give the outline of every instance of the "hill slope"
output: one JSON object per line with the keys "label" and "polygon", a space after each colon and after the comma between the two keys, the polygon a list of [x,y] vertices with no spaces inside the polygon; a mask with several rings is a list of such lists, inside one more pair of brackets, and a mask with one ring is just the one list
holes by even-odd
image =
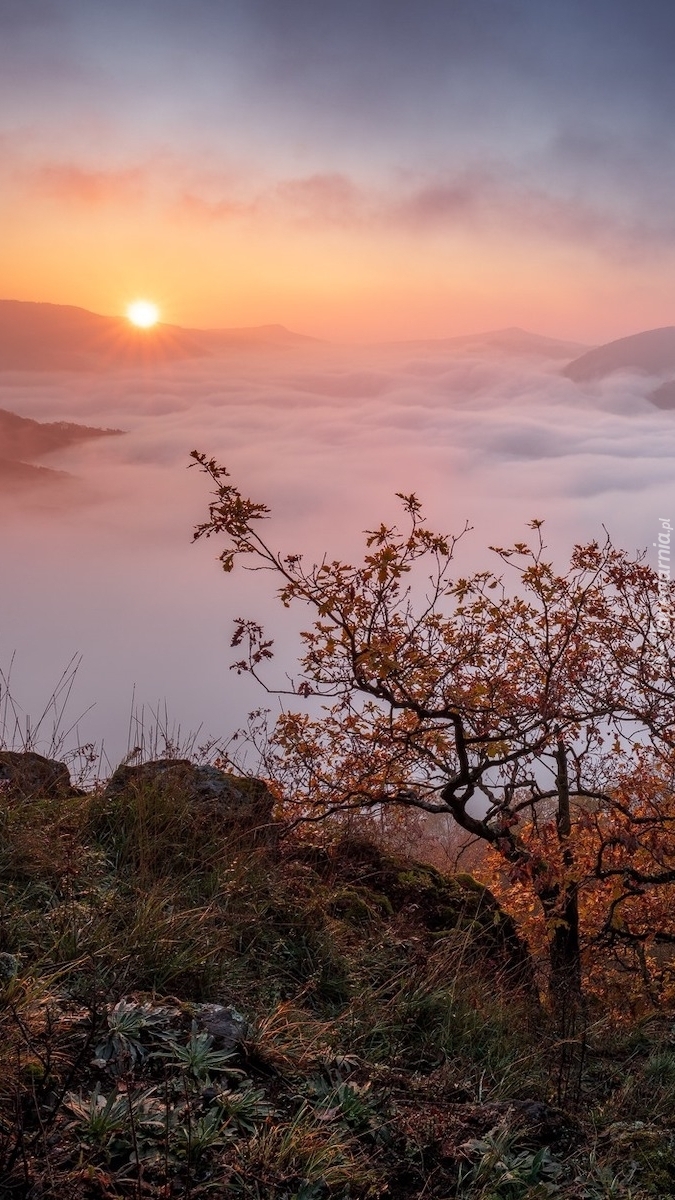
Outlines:
{"label": "hill slope", "polygon": [[79,442],[104,437],[122,435],[122,430],[96,428],[65,422],[43,423],[0,409],[0,489],[14,489],[35,484],[56,483],[70,478],[67,473],[33,465],[25,460],[32,460],[68,447]]}
{"label": "hill slope", "polygon": [[666,1009],[623,1028],[596,1000],[579,1060],[573,1036],[563,1042],[532,988],[529,956],[510,919],[487,889],[465,875],[449,875],[376,843],[371,838],[315,828],[311,844],[287,827],[266,784],[177,759],[122,767],[90,794],[72,787],[65,764],[0,748],[0,902],[0,1195],[19,1200],[166,1200],[167,1196],[222,1200],[532,1200],[536,1197],[659,1200],[674,1196],[675,1152],[672,1022]]}
{"label": "hill slope", "polygon": [[66,422],[55,422],[43,423],[0,409],[0,452],[3,458],[16,459],[36,458],[65,448],[78,442],[102,437],[122,435],[122,430],[92,427]]}
{"label": "hill slope", "polygon": [[655,375],[675,368],[675,325],[646,331],[610,342],[589,351],[574,360],[566,366],[562,373],[576,382],[585,382],[603,378],[614,371],[632,369]]}

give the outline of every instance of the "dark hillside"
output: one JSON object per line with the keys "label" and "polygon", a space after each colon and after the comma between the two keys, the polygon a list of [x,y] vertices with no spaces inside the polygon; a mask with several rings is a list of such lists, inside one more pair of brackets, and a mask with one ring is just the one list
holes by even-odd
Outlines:
{"label": "dark hillside", "polygon": [[67,769],[38,755],[2,752],[0,761],[0,1195],[25,1200],[91,1200],[96,1197],[242,1197],[246,1200],[356,1200],[381,1196],[407,1200],[633,1197],[675,1195],[675,1149],[672,1130],[675,1058],[660,1025],[620,1035],[597,1018],[580,1079],[565,1077],[560,1048],[535,992],[529,956],[514,925],[489,892],[467,876],[449,876],[379,845],[363,831],[310,843],[288,833],[266,784],[176,759],[118,769],[107,785],[89,794],[72,787]]}

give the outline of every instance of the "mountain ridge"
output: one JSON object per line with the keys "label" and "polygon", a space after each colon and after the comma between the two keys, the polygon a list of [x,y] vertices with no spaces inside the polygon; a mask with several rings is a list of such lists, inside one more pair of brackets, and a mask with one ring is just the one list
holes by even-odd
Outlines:
{"label": "mountain ridge", "polygon": [[44,423],[0,408],[0,488],[9,488],[36,483],[61,482],[72,478],[69,473],[42,466],[37,466],[27,460],[37,459],[83,441],[107,436],[121,436],[125,431],[114,429],[105,429],[60,421]]}
{"label": "mountain ridge", "polygon": [[[98,314],[79,306],[54,304],[49,302],[0,299],[0,370],[93,370],[118,366],[123,367],[209,357],[237,349],[254,348],[288,348],[323,344],[320,339],[298,333],[277,322],[256,326],[195,328],[160,322],[149,330],[136,328],[124,317]],[[558,358],[571,357],[589,349],[585,343],[536,334],[515,326],[444,338],[423,338],[380,341],[372,344],[381,347],[445,351],[467,349]]]}
{"label": "mountain ridge", "polygon": [[618,370],[636,370],[655,375],[675,369],[675,326],[664,326],[629,335],[595,347],[572,361],[563,369],[562,374],[578,383],[599,380]]}
{"label": "mountain ridge", "polygon": [[253,345],[282,347],[317,340],[293,332],[278,324],[205,330],[185,328],[161,322],[150,330],[135,327],[124,317],[102,315],[78,306],[53,304],[46,302],[0,299],[0,370],[93,370],[118,366],[124,367],[206,357],[225,350]]}
{"label": "mountain ridge", "polygon": [[510,353],[563,358],[589,350],[588,344],[568,339],[560,339],[534,333],[517,326],[508,326],[498,329],[443,338],[408,339],[395,342],[390,341],[379,344],[387,346],[398,346],[403,348],[434,349],[490,349]]}

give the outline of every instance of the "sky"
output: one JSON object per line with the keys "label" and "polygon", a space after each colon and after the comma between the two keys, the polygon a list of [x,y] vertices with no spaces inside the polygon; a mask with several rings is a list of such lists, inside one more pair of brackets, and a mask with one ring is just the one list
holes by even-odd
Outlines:
{"label": "sky", "polygon": [[160,304],[164,319],[184,325],[231,326],[278,322],[315,336],[346,341],[449,335],[516,324],[550,335],[596,342],[672,322],[675,298],[673,205],[675,116],[675,10],[669,0],[336,0],[115,0],[0,0],[0,290],[6,298],[70,303],[114,315],[140,294]]}

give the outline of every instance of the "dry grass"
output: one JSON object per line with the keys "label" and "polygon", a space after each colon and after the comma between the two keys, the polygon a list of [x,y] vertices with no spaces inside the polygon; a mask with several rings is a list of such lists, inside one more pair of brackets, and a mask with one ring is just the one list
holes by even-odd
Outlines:
{"label": "dry grass", "polygon": [[[491,1200],[641,1198],[675,1196],[675,1061],[668,1020],[652,1031],[591,1030],[580,1109],[566,1116],[543,1154],[535,1129],[520,1126],[508,1105],[552,1099],[556,1044],[531,994],[515,987],[489,922],[482,925],[468,905],[448,908],[453,891],[412,863],[384,856],[362,844],[317,851],[289,844],[280,855],[233,840],[177,792],[147,788],[112,802],[100,792],[64,800],[0,798],[0,1195],[19,1200],[93,1200],[97,1197],[243,1197],[247,1200],[356,1200],[379,1196],[444,1200],[453,1195]],[[124,995],[131,1005],[163,1001],[181,1014],[175,1053],[151,1030],[140,1030],[137,1055],[117,1068],[96,1059],[97,1046],[108,1037],[111,1007]],[[229,1066],[205,1043],[200,1049],[211,1083],[187,1066],[191,1005],[201,1000],[236,1005],[251,1021],[247,1041]]]}

